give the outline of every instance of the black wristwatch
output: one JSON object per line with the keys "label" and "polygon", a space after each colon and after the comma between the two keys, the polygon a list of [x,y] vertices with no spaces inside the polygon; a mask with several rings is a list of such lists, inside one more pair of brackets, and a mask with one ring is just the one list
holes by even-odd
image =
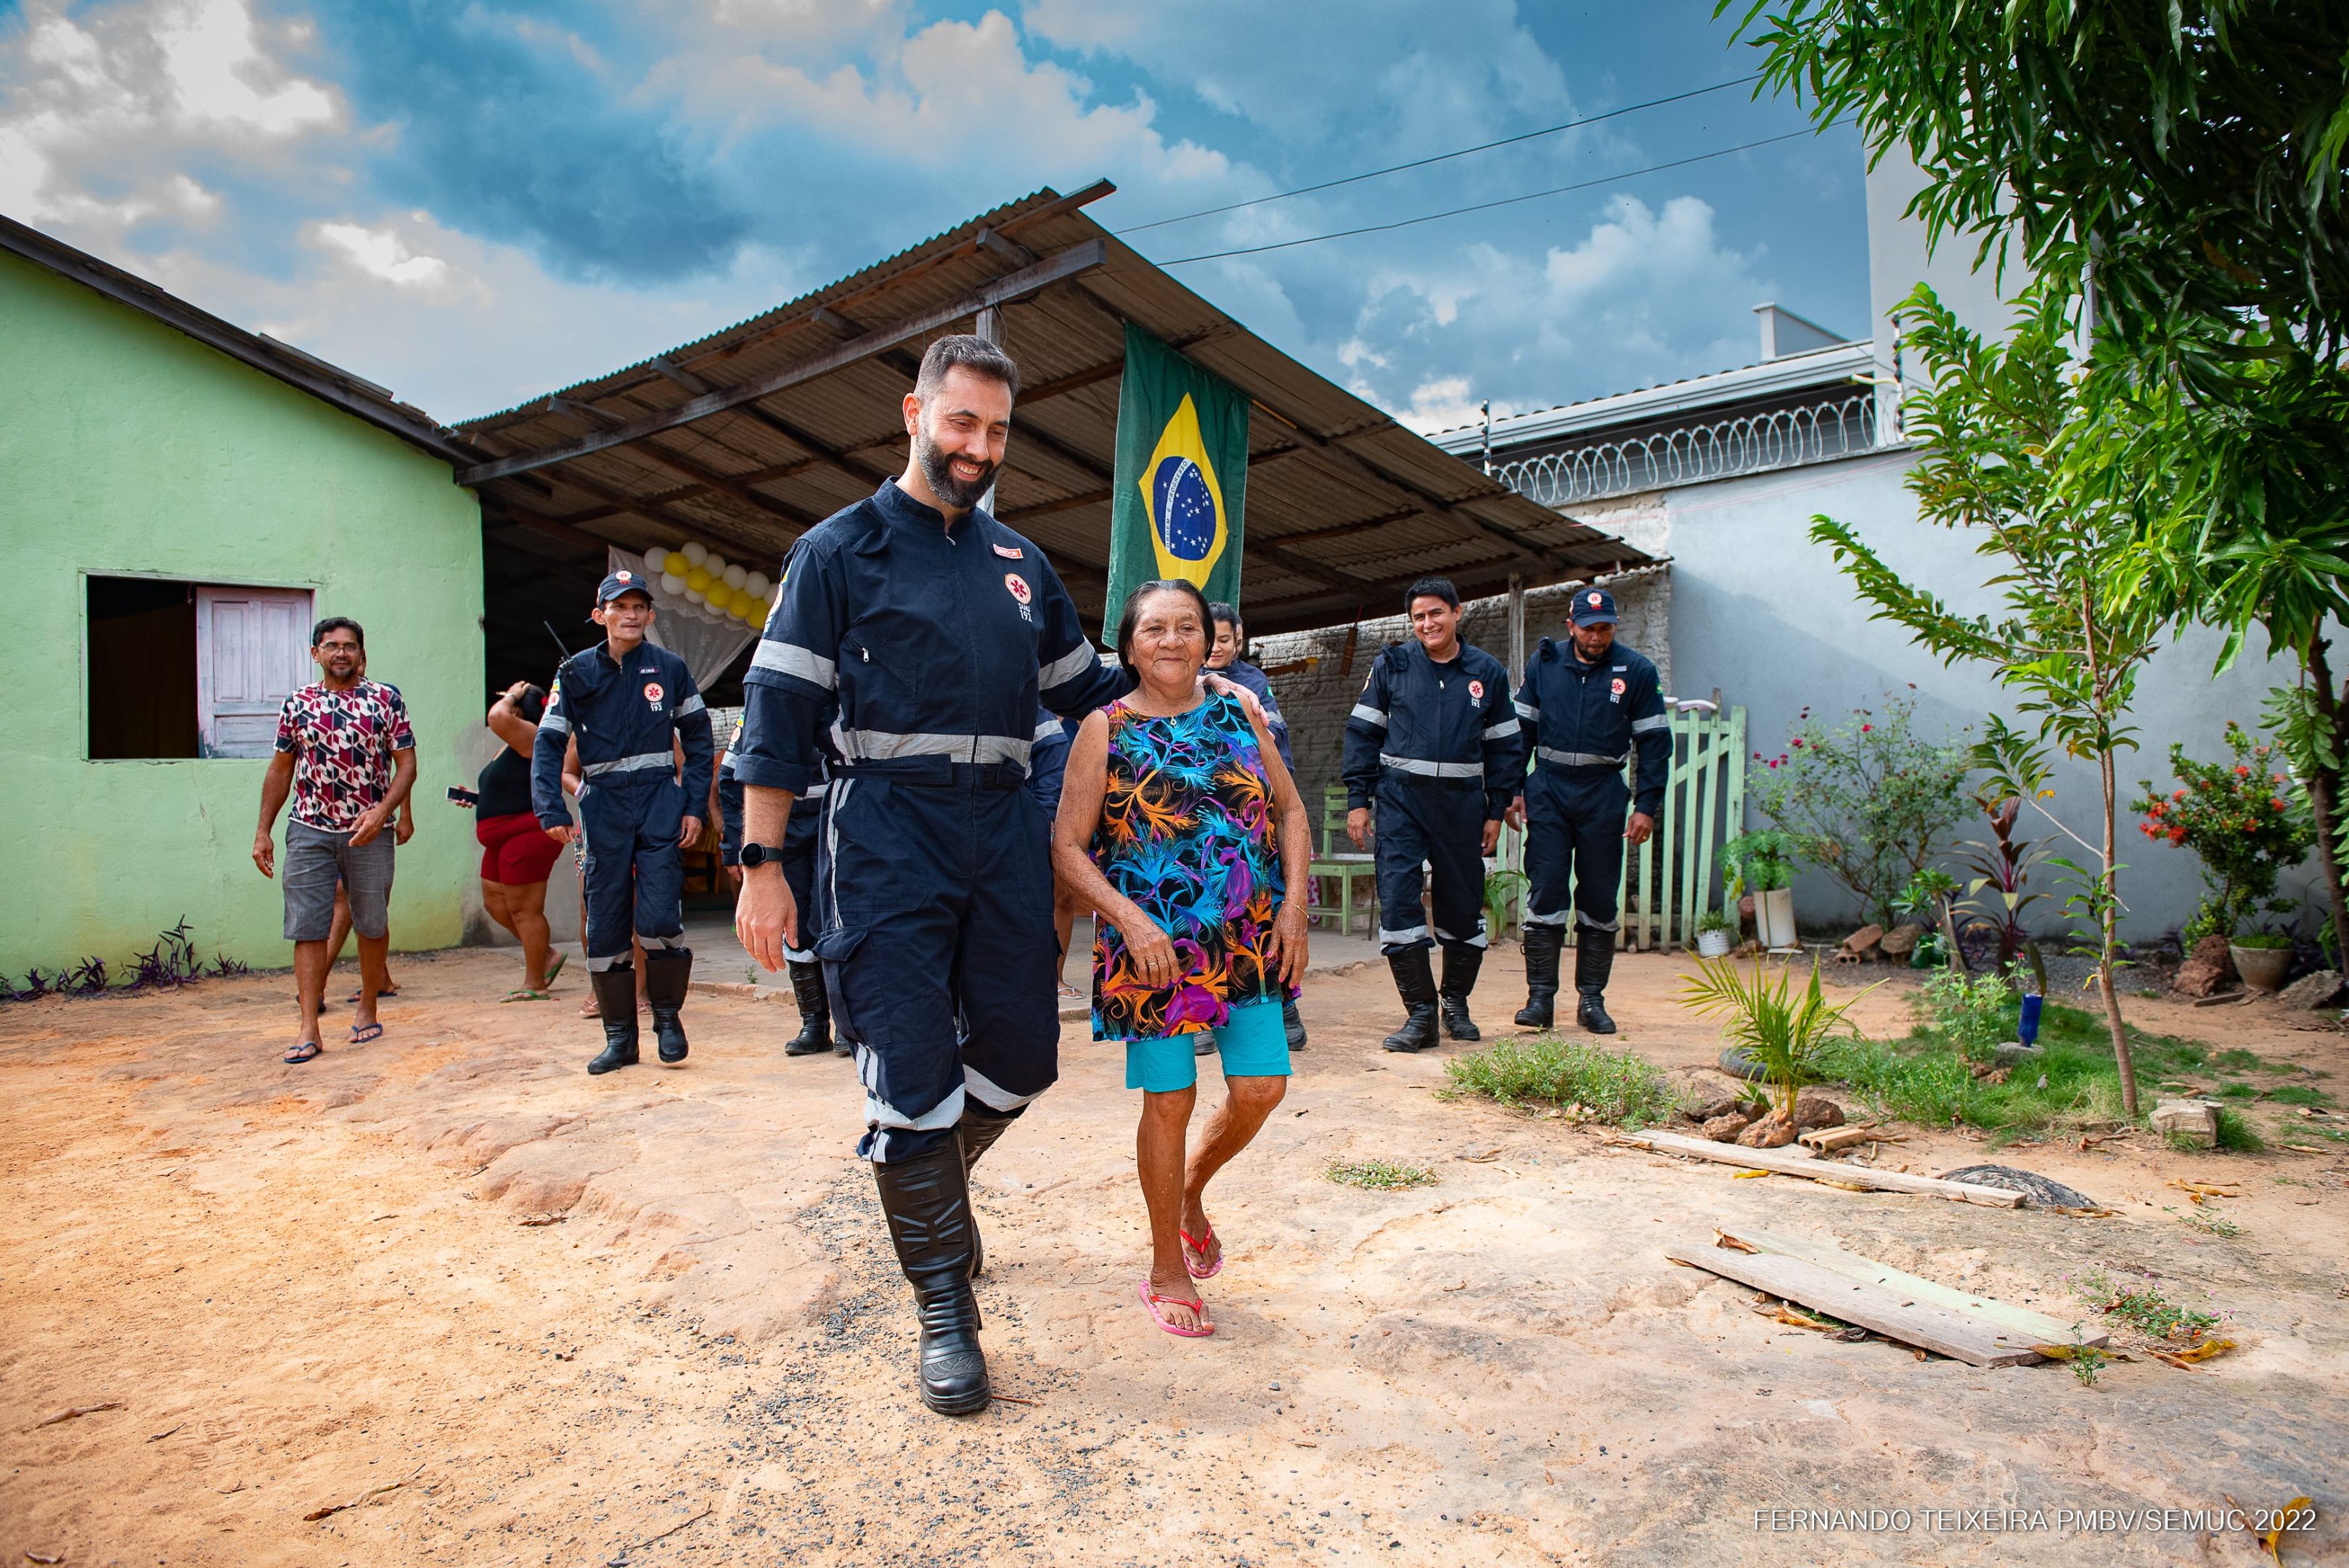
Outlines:
{"label": "black wristwatch", "polygon": [[742,845],[738,856],[739,865],[745,870],[771,863],[780,864],[783,854],[778,848],[755,843]]}

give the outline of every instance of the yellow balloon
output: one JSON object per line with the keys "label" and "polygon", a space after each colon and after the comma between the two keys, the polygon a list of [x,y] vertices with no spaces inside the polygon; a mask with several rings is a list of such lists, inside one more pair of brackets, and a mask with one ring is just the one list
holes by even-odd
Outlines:
{"label": "yellow balloon", "polygon": [[693,567],[681,552],[672,550],[666,552],[662,566],[665,572],[681,576],[688,576]]}
{"label": "yellow balloon", "polygon": [[687,575],[686,578],[688,587],[690,590],[708,594],[713,580],[707,571],[698,566],[692,568]]}
{"label": "yellow balloon", "polygon": [[723,612],[729,610],[732,591],[725,587],[722,582],[714,582],[706,591],[706,603]]}

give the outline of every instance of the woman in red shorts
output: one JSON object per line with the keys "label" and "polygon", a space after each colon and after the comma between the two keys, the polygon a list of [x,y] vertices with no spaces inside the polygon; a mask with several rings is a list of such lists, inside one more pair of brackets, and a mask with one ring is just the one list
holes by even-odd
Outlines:
{"label": "woman in red shorts", "polygon": [[518,680],[489,708],[487,724],[506,747],[479,774],[476,832],[483,851],[481,873],[486,913],[520,940],[525,954],[525,984],[502,999],[508,1002],[544,1000],[564,960],[556,954],[550,968],[550,930],[543,909],[547,878],[564,846],[539,826],[530,802],[530,757],[547,695],[541,687]]}

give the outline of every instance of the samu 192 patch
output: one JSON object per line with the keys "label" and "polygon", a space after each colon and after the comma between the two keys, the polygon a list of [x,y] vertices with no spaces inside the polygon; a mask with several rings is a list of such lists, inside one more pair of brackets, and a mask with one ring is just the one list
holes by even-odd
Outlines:
{"label": "samu 192 patch", "polygon": [[1619,698],[1627,690],[1627,682],[1622,677],[1615,677],[1610,683],[1610,689],[1613,695]]}
{"label": "samu 192 patch", "polygon": [[664,688],[657,682],[647,682],[642,689],[647,702],[657,708],[664,699],[665,693]]}
{"label": "samu 192 patch", "polygon": [[1485,692],[1484,683],[1480,680],[1472,680],[1469,683],[1467,689],[1473,701],[1482,703]]}

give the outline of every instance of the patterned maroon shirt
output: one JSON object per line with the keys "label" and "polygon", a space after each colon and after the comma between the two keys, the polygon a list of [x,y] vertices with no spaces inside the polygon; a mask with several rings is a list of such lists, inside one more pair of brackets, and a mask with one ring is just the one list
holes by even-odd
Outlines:
{"label": "patterned maroon shirt", "polygon": [[295,755],[292,815],[294,819],[326,831],[348,831],[388,794],[393,774],[393,753],[415,747],[403,698],[395,687],[363,680],[347,691],[336,691],[317,682],[291,692],[282,706],[274,749]]}

